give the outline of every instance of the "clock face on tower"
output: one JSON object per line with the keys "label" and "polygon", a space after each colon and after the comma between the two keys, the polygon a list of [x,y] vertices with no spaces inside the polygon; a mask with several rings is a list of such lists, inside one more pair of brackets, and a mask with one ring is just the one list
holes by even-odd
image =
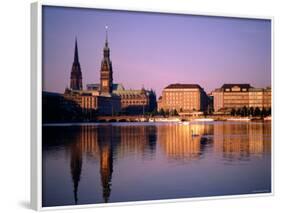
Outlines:
{"label": "clock face on tower", "polygon": [[103,87],[107,87],[108,85],[108,81],[106,80],[102,80],[102,85]]}

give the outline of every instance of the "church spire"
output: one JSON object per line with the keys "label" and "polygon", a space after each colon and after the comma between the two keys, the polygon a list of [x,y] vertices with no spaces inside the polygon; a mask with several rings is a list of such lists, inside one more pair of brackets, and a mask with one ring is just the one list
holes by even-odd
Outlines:
{"label": "church spire", "polygon": [[109,59],[110,55],[110,50],[108,44],[108,26],[105,26],[106,34],[105,42],[104,51],[104,57],[105,59]]}
{"label": "church spire", "polygon": [[108,47],[108,26],[105,26],[106,32],[106,37],[105,46]]}
{"label": "church spire", "polygon": [[74,63],[77,64],[79,63],[78,51],[77,42],[77,36],[75,39],[75,48],[74,59]]}
{"label": "church spire", "polygon": [[83,89],[82,82],[82,74],[80,65],[79,61],[78,52],[77,38],[75,38],[75,43],[74,56],[74,60],[72,65],[70,81],[70,88],[74,90],[81,90]]}

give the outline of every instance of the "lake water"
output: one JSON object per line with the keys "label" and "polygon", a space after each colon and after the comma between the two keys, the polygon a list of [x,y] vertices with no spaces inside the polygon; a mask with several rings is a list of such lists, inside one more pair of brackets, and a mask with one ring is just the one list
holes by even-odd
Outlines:
{"label": "lake water", "polygon": [[54,206],[84,204],[92,204],[110,202],[138,201],[181,198],[260,193],[266,193],[271,192],[271,122],[210,122],[208,123],[192,123],[187,125],[172,123],[114,123],[71,125],[43,126],[43,148],[42,152],[43,168],[43,206]]}

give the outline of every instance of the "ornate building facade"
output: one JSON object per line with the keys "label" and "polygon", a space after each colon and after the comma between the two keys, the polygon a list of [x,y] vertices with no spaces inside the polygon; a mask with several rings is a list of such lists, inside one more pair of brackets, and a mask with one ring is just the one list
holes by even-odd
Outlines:
{"label": "ornate building facade", "polygon": [[[138,90],[136,89],[125,89],[123,85],[121,84],[114,84],[113,82],[112,87],[112,93],[120,97],[121,103],[121,112],[125,114],[143,114],[149,112],[151,112],[157,109],[156,93],[151,89],[152,90],[149,90],[142,88]],[[99,91],[100,85],[101,84],[87,84],[87,90],[90,91]]]}
{"label": "ornate building facade", "polygon": [[127,114],[143,114],[146,112],[151,112],[156,109],[156,104],[157,106],[156,100],[156,96],[155,92],[151,89],[152,90],[146,90],[143,88],[139,90],[125,90],[124,87],[116,87],[119,88],[113,91],[113,93],[121,97],[121,107],[123,112]]}

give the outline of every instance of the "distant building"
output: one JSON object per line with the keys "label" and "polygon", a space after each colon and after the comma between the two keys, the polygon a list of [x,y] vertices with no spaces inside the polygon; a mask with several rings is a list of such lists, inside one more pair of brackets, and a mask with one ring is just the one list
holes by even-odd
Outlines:
{"label": "distant building", "polygon": [[157,108],[156,95],[153,90],[147,90],[143,88],[138,90],[126,90],[122,84],[113,84],[113,72],[112,63],[110,59],[110,49],[108,43],[107,30],[106,33],[105,45],[103,49],[103,58],[101,62],[100,75],[100,83],[89,84],[86,86],[86,90],[83,90],[82,77],[82,73],[79,60],[77,39],[75,39],[74,60],[72,66],[70,78],[70,87],[65,89],[65,93],[61,97],[65,100],[61,102],[71,110],[72,106],[78,107],[83,114],[83,118],[90,119],[94,117],[94,115],[115,115],[121,112],[128,114],[143,114],[147,112],[151,112]]}
{"label": "distant building", "polygon": [[207,95],[202,87],[197,84],[171,84],[165,88],[164,89],[162,93],[162,95],[158,100],[157,106],[159,112],[162,108],[165,111],[170,111],[175,110],[178,112],[187,112],[204,111],[207,109],[208,99]]}
{"label": "distant building", "polygon": [[[120,97],[121,101],[121,110],[123,113],[130,114],[142,114],[148,112],[152,112],[152,111],[157,109],[157,105],[156,96],[155,92],[152,90],[147,90],[143,88],[139,89],[140,90],[132,89],[125,89],[123,85],[121,84],[112,84],[112,93]],[[88,91],[99,91],[101,87],[100,84],[87,84],[87,87],[86,85]]]}
{"label": "distant building", "polygon": [[72,69],[71,74],[70,88],[66,88],[64,95],[65,100],[72,101],[78,104],[84,116],[86,115],[87,118],[92,118],[92,115],[96,114],[107,115],[111,115],[118,114],[121,109],[121,102],[120,97],[112,93],[112,66],[109,55],[110,51],[108,45],[107,36],[103,53],[103,57],[101,66],[100,75],[101,87],[83,90],[82,85],[82,75],[78,55],[77,39],[75,42],[75,49],[74,60]]}
{"label": "distant building", "polygon": [[272,99],[271,88],[272,87],[267,87],[263,89],[263,107],[266,108],[271,108]]}
{"label": "distant building", "polygon": [[122,87],[120,87],[112,92],[117,95],[121,97],[121,103],[122,111],[129,114],[142,114],[146,112],[151,112],[157,108],[156,97],[156,93],[152,90],[146,90],[143,88],[139,90],[126,90]]}
{"label": "distant building", "polygon": [[139,90],[126,90],[122,84],[113,84],[113,74],[112,63],[110,59],[110,49],[109,49],[107,36],[106,34],[106,39],[105,46],[103,50],[103,57],[101,65],[100,76],[100,83],[89,84],[86,86],[87,90],[92,92],[95,91],[100,93],[100,96],[112,97],[119,96],[121,103],[121,112],[128,114],[142,114],[146,112],[151,112],[157,108],[156,105],[157,104],[156,99],[156,95],[154,91],[150,90],[146,90],[143,88]]}
{"label": "distant building", "polygon": [[215,89],[212,93],[214,100],[214,111],[216,112],[221,111],[230,112],[231,109],[236,109],[246,107],[261,108],[259,109],[266,108],[271,108],[271,88],[254,88],[249,84],[224,84],[221,88]]}
{"label": "distant building", "polygon": [[71,100],[78,104],[81,108],[82,112],[85,115],[89,115],[86,117],[91,118],[96,114],[105,115],[115,115],[119,113],[121,109],[121,106],[120,97],[116,95],[106,96],[102,96],[95,92],[88,91],[84,90],[77,90],[77,91],[66,89],[64,96],[65,100]]}
{"label": "distant building", "polygon": [[224,84],[221,88],[217,89],[212,93],[214,97],[214,110],[217,111],[224,109],[241,108],[249,105],[249,89],[251,88],[250,84]]}

